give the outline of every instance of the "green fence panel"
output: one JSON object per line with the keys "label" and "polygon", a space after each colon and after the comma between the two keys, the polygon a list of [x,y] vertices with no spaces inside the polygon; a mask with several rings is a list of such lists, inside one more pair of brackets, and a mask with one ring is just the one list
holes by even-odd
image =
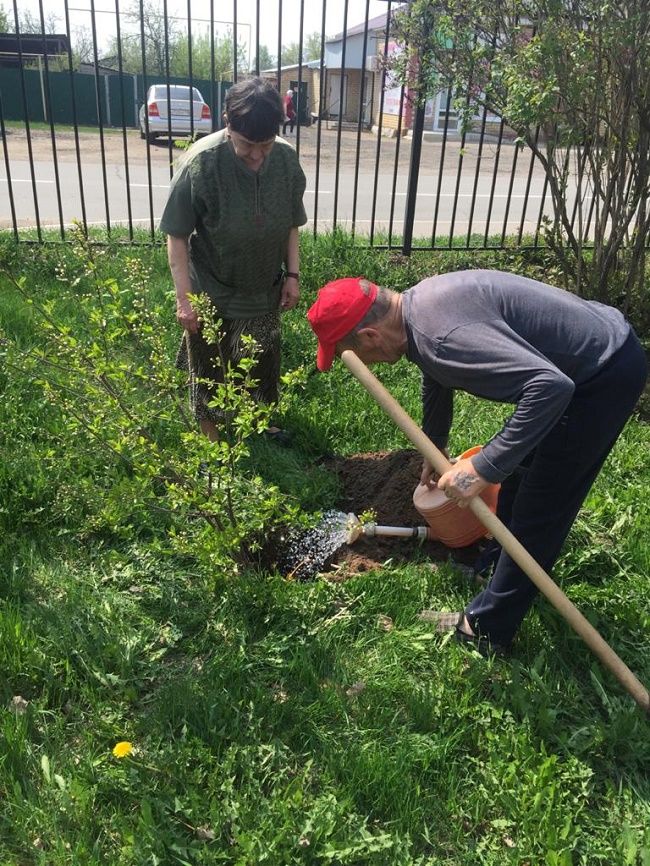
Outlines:
{"label": "green fence panel", "polygon": [[[53,72],[25,69],[23,73],[27,98],[27,116],[31,122],[50,122],[44,111],[44,95],[56,124],[72,125],[74,121],[73,98],[78,126],[98,127],[99,123],[97,103],[99,98],[103,125],[107,126],[137,128],[139,107],[144,103],[145,89],[143,76],[126,73],[99,77],[81,73]],[[20,69],[0,69],[0,91],[2,95],[5,120],[26,121]],[[211,107],[214,130],[223,127],[222,116],[226,93],[233,82],[194,79],[192,83]],[[147,75],[146,82],[147,90],[152,84],[167,83],[165,78]],[[188,77],[170,77],[169,84],[189,85]]]}
{"label": "green fence panel", "polygon": [[[97,98],[95,76],[83,74],[73,74],[73,81],[71,85],[70,73],[58,72],[50,74],[50,83],[51,105],[54,123],[72,125],[74,121],[73,104],[73,91],[74,97],[77,123],[81,126],[98,126]],[[103,79],[99,78],[99,95],[103,119],[106,123],[106,99]]]}
{"label": "green fence panel", "polygon": [[141,103],[138,88],[137,76],[125,73],[121,75],[112,75],[107,78],[109,97],[109,116],[106,120],[107,124],[116,127],[135,128],[138,124],[138,111]]}
{"label": "green fence panel", "polygon": [[43,96],[41,86],[41,80],[38,70],[23,70],[27,106],[25,106],[23,98],[23,88],[20,69],[0,69],[0,89],[2,95],[5,120],[14,120],[24,122],[28,118],[30,122],[43,122],[45,118],[43,108]]}
{"label": "green fence panel", "polygon": [[[73,87],[77,122],[81,126],[99,126],[95,76],[74,73],[72,85],[69,72],[46,72],[44,68],[40,71],[29,69],[23,70],[27,103],[27,113],[23,101],[21,74],[20,69],[0,69],[0,90],[2,94],[5,119],[25,122],[26,114],[30,122],[50,122],[44,111],[44,103],[48,106],[55,124],[72,125],[74,121],[73,102]],[[104,124],[107,119],[107,105],[104,79],[99,77],[99,96]]]}
{"label": "green fence panel", "polygon": [[[71,94],[71,83],[69,73],[57,72],[51,72],[46,75],[43,73],[43,86],[45,87],[48,100],[49,111],[55,124],[60,124],[71,125],[73,121]],[[51,119],[48,115],[47,122]]]}

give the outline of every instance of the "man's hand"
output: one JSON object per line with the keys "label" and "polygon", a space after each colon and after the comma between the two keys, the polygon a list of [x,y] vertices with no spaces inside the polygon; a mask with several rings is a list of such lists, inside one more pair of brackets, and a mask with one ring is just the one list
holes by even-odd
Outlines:
{"label": "man's hand", "polygon": [[198,316],[191,303],[189,298],[177,299],[177,305],[176,314],[179,325],[190,333],[195,333],[199,330],[198,321]]}
{"label": "man's hand", "polygon": [[445,472],[440,478],[437,485],[439,489],[443,490],[447,498],[454,500],[459,507],[463,508],[467,506],[473,498],[489,486],[489,482],[480,476],[474,468],[470,458],[458,460],[449,471]]}
{"label": "man's hand", "polygon": [[295,307],[298,302],[300,295],[299,284],[297,278],[288,276],[284,281],[281,292],[280,305],[280,309],[283,311],[287,311]]}

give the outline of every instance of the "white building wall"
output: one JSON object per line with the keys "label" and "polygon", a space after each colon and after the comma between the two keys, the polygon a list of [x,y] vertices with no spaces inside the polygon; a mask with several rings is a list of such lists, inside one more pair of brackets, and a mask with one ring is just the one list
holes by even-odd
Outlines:
{"label": "white building wall", "polygon": [[[365,67],[365,60],[362,55],[364,39],[363,32],[347,38],[346,42],[345,61],[345,69],[360,69]],[[342,50],[343,42],[342,41],[330,42],[326,43],[325,49],[325,64],[328,69],[332,70],[341,69],[341,64]],[[367,40],[366,54],[369,56],[376,54],[376,38],[372,33],[368,33]]]}

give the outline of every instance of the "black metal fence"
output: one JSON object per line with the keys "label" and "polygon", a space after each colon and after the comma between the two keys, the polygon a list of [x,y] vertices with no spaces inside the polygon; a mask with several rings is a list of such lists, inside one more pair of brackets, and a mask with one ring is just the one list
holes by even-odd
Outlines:
{"label": "black metal fence", "polygon": [[[220,127],[223,96],[230,82],[251,73],[273,78],[281,92],[293,88],[301,122],[290,137],[308,178],[305,203],[313,233],[344,227],[378,247],[441,249],[460,247],[479,249],[539,245],[541,220],[552,209],[543,171],[500,120],[483,113],[470,131],[460,130],[452,93],[443,88],[418,110],[406,91],[390,80],[380,59],[395,49],[389,25],[396,3],[382,2],[381,14],[371,17],[369,0],[345,0],[339,21],[321,0],[318,32],[305,33],[305,0],[265,0],[263,19],[260,1],[229,4],[229,33],[220,36],[212,0],[209,20],[202,20],[200,34],[189,0],[183,22],[168,15],[167,0],[161,0],[156,30],[163,42],[154,46],[153,28],[145,26],[152,7],[139,0],[139,23],[115,1],[110,15],[104,9],[100,27],[92,2],[89,17],[92,58],[86,65],[77,61],[68,0],[64,0],[64,20],[56,56],[43,36],[41,52],[20,29],[20,17],[14,0],[14,50],[0,54],[0,127],[4,155],[0,170],[0,226],[18,239],[66,241],[72,221],[79,221],[89,230],[137,243],[159,242],[157,226],[179,151],[179,138],[170,134],[154,138],[143,102],[152,83],[168,89],[178,83],[197,88],[210,109],[213,130]],[[184,46],[187,61],[182,73],[171,74],[172,47],[168,26],[173,19],[177,32],[175,47]],[[283,62],[283,39],[294,37],[297,63]],[[270,68],[259,68],[270,47],[277,52]],[[208,73],[198,68],[199,48],[207,55]],[[105,58],[107,32],[116,51]],[[269,9],[276,29],[269,33]],[[242,5],[253,16],[244,21]]]}

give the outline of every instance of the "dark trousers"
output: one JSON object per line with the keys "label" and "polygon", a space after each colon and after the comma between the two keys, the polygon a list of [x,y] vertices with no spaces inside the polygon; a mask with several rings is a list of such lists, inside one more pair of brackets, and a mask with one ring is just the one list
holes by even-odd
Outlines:
{"label": "dark trousers", "polygon": [[292,133],[294,132],[295,118],[290,119],[283,122],[283,135],[287,134],[286,133],[287,125],[291,126],[290,127],[290,132]]}
{"label": "dark trousers", "polygon": [[[647,359],[633,331],[623,346],[593,378],[577,387],[566,412],[519,469],[503,482],[499,498],[498,516],[527,550],[547,572],[551,570],[581,506],[611,449],[636,405],[647,378]],[[489,585],[471,601],[465,612],[474,632],[485,636],[495,643],[506,645],[510,643],[539,590],[505,551],[501,550]]]}

